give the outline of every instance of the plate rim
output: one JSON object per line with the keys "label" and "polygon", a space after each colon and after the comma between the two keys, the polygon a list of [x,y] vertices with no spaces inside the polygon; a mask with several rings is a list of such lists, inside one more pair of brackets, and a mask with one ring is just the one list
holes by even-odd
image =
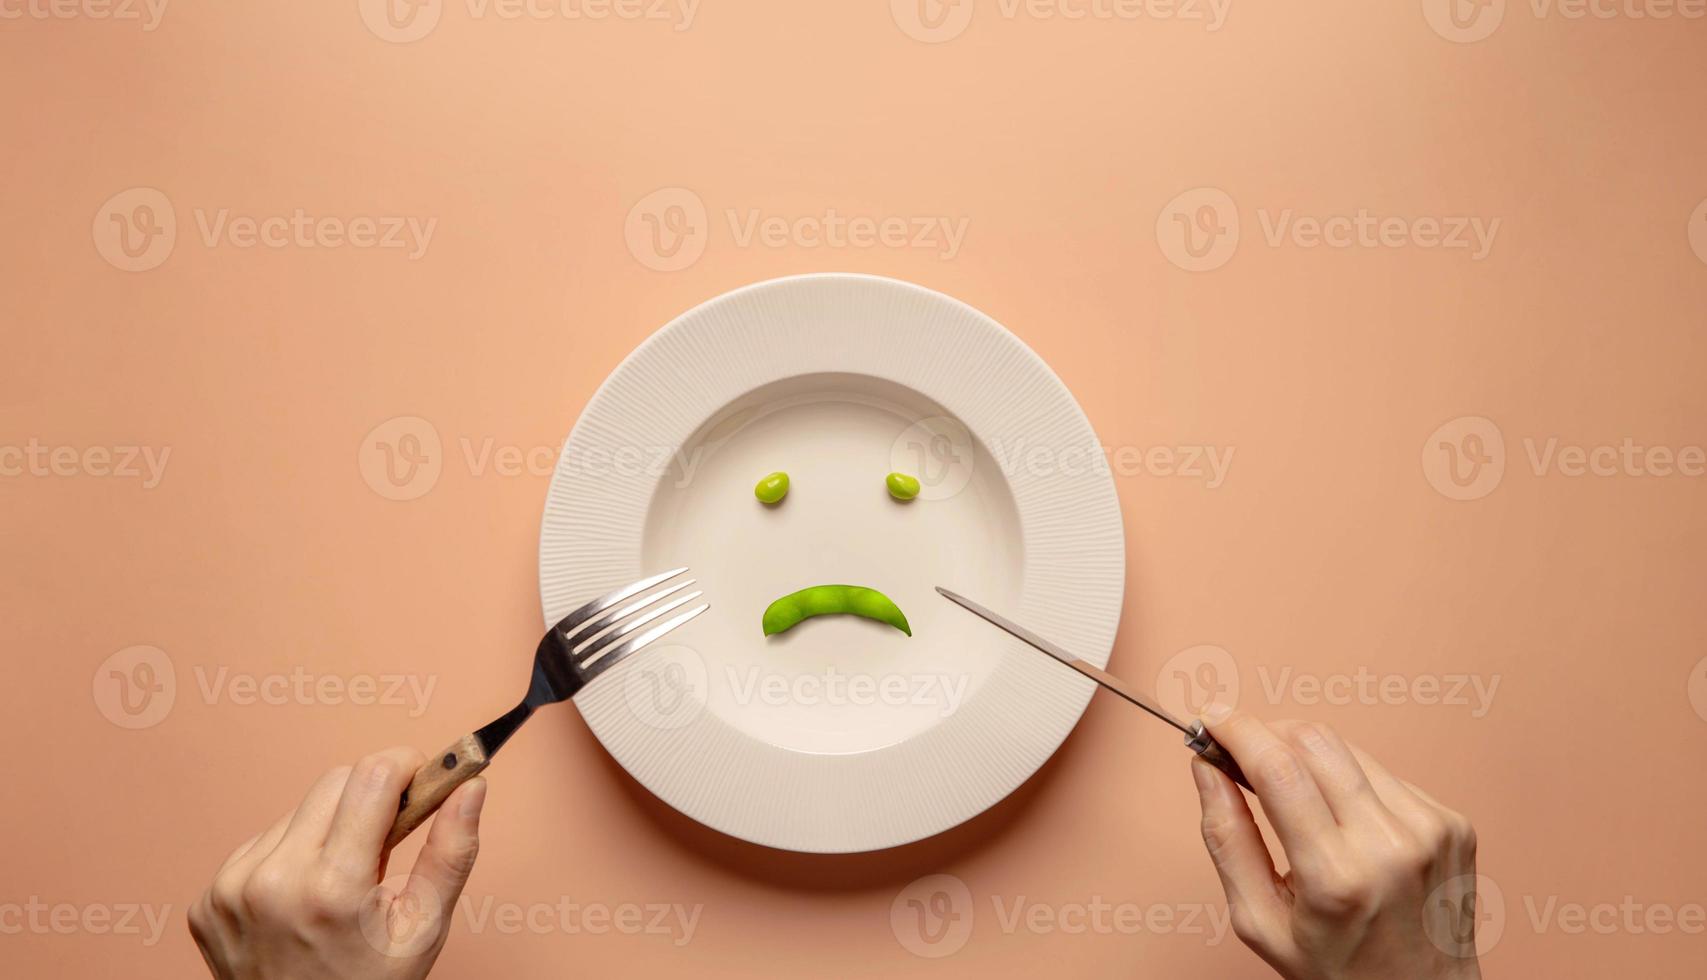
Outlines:
{"label": "plate rim", "polygon": [[[1037,352],[998,321],[963,300],[913,282],[876,274],[832,271],[781,276],[752,282],[716,295],[691,306],[648,335],[616,364],[587,400],[565,439],[545,497],[538,538],[541,610],[547,627],[553,620],[552,572],[547,565],[548,550],[558,529],[553,519],[565,493],[570,449],[580,437],[593,438],[586,433],[594,413],[619,396],[616,389],[623,375],[648,359],[672,335],[722,308],[738,307],[757,293],[840,285],[890,291],[950,310],[995,338],[1006,340],[1019,354],[1024,367],[1040,373],[1074,423],[1096,448],[1102,445],[1085,411],[1063,380]],[[1079,725],[1096,685],[1026,649],[1019,662],[1045,664],[1056,673],[1041,675],[1062,707],[1060,729],[1045,752],[1017,778],[981,803],[949,819],[932,821],[934,826],[854,843],[781,841],[773,835],[756,833],[684,808],[626,761],[601,729],[600,717],[578,696],[574,703],[601,746],[629,776],[678,812],[721,833],[762,846],[812,853],[856,853],[891,848],[937,835],[978,816],[1016,791],[1056,754]],[[1090,502],[1091,509],[1104,509],[1110,522],[1105,543],[1114,552],[1105,589],[1112,594],[1112,606],[1107,610],[1106,641],[1076,648],[1075,655],[1100,666],[1107,666],[1124,612],[1125,576],[1125,526],[1112,474],[1105,469],[1089,482],[1099,499]],[[919,392],[958,416],[958,411],[929,391]],[[629,663],[611,670],[610,686]],[[782,377],[799,377],[823,371],[801,370]],[[1022,541],[1027,537],[1023,507],[1020,514]],[[728,402],[709,406],[707,419]],[[1022,574],[1022,593],[1031,587]],[[906,386],[905,380],[883,379]],[[650,498],[640,512],[649,511]],[[879,755],[884,749],[860,755]]]}

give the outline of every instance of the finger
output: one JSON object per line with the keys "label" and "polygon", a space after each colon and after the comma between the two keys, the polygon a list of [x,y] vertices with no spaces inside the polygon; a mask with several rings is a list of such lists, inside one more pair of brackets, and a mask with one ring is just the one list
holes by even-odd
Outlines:
{"label": "finger", "polygon": [[233,852],[220,867],[216,876],[238,868],[251,866],[272,852],[283,835],[296,811],[293,809],[274,822],[270,827],[253,837],[244,845]]}
{"label": "finger", "polygon": [[1402,818],[1432,809],[1417,795],[1408,784],[1396,777],[1370,754],[1354,745],[1348,745],[1369,779],[1378,796],[1389,811]]}
{"label": "finger", "polygon": [[1293,746],[1314,780],[1339,825],[1343,827],[1367,818],[1375,811],[1385,809],[1359,762],[1340,738],[1327,726],[1308,722],[1287,720],[1273,723],[1271,728]]}
{"label": "finger", "polygon": [[351,766],[340,766],[322,775],[311,787],[291,817],[282,836],[273,849],[274,852],[313,853],[322,845],[338,800],[351,773]]}
{"label": "finger", "polygon": [[472,871],[479,849],[479,822],[487,787],[484,777],[475,777],[452,792],[435,815],[431,827],[412,871],[410,888],[418,888],[423,897],[437,901],[441,913],[448,919]]}
{"label": "finger", "polygon": [[338,801],[324,844],[323,857],[331,865],[355,876],[377,878],[384,841],[398,814],[402,792],[425,760],[421,752],[413,748],[399,747],[368,755],[356,764]]}
{"label": "finger", "polygon": [[1220,706],[1212,706],[1203,718],[1214,738],[1233,755],[1251,783],[1293,867],[1319,863],[1329,842],[1337,839],[1337,824],[1312,775],[1292,748],[1256,717]]}
{"label": "finger", "polygon": [[1239,935],[1249,941],[1262,941],[1280,934],[1287,920],[1286,904],[1277,887],[1278,878],[1270,855],[1243,794],[1229,778],[1199,758],[1192,759],[1191,766],[1202,809],[1202,836],[1225,892],[1231,916],[1240,922]]}

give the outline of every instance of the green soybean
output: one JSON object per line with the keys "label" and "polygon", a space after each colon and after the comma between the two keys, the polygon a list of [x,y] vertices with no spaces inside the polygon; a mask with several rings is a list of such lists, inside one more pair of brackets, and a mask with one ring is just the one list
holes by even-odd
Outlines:
{"label": "green soybean", "polygon": [[805,619],[829,614],[851,614],[885,623],[911,636],[911,629],[904,615],[895,603],[881,592],[865,587],[833,584],[809,587],[778,598],[765,609],[762,619],[763,633],[768,636],[788,630]]}
{"label": "green soybean", "polygon": [[891,472],[886,477],[885,482],[889,493],[894,499],[906,501],[915,498],[920,491],[920,481],[915,477],[898,472]]}
{"label": "green soybean", "polygon": [[766,504],[774,504],[782,500],[789,491],[789,476],[784,472],[778,471],[770,474],[761,479],[755,487],[754,492],[758,500]]}

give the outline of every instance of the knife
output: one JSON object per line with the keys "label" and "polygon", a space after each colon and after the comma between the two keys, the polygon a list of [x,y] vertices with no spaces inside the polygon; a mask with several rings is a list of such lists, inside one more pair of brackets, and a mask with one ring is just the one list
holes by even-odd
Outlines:
{"label": "knife", "polygon": [[1036,649],[1050,656],[1185,734],[1185,744],[1206,762],[1223,772],[1246,790],[1253,789],[1235,760],[1207,731],[1201,721],[1194,720],[1188,724],[1181,721],[1150,698],[1105,671],[1070,654],[1060,647],[974,601],[938,585],[935,590],[946,598]]}

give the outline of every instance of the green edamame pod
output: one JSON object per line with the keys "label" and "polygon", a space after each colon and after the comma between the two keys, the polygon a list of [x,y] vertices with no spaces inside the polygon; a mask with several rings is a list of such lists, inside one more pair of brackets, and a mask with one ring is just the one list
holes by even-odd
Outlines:
{"label": "green edamame pod", "polygon": [[767,607],[762,618],[763,632],[768,636],[788,630],[805,619],[821,615],[851,614],[885,623],[911,636],[910,626],[897,605],[880,591],[864,587],[845,585],[821,585],[800,590],[778,598]]}
{"label": "green edamame pod", "polygon": [[758,500],[766,504],[774,504],[782,500],[789,491],[789,478],[786,472],[778,471],[770,474],[761,479],[755,487],[754,493]]}
{"label": "green edamame pod", "polygon": [[891,472],[886,477],[885,481],[889,494],[896,499],[904,501],[914,499],[920,491],[920,481],[915,477],[898,472]]}

